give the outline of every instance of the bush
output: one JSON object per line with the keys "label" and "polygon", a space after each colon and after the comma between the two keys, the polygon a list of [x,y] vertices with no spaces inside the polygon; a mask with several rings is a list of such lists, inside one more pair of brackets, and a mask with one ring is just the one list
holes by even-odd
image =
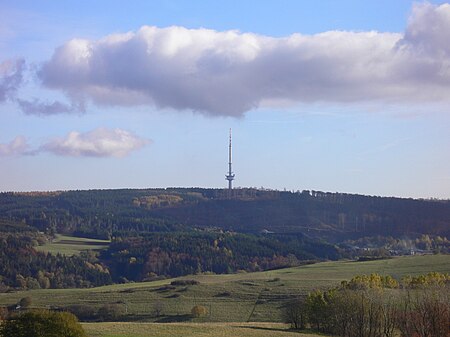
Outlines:
{"label": "bush", "polygon": [[71,305],[66,307],[65,310],[75,315],[80,320],[93,320],[97,314],[97,313],[94,307],[88,305],[80,304],[74,304],[76,305]]}
{"label": "bush", "polygon": [[116,320],[122,316],[126,313],[126,308],[124,304],[106,304],[99,309],[98,314],[102,320],[106,320],[111,321]]}
{"label": "bush", "polygon": [[174,280],[176,281],[172,281],[171,284],[173,286],[181,286],[192,285],[196,285],[200,284],[200,282],[196,280]]}
{"label": "bush", "polygon": [[87,337],[82,327],[79,323],[77,319],[73,314],[65,312],[54,312],[43,310],[41,311],[30,311],[4,321],[0,327],[0,336],[3,337]]}
{"label": "bush", "polygon": [[205,316],[208,314],[208,311],[206,307],[199,305],[197,305],[193,307],[191,311],[192,316],[196,318],[200,317]]}
{"label": "bush", "polygon": [[20,307],[24,309],[29,307],[31,305],[32,301],[31,297],[25,297],[19,300],[18,305],[20,305]]}

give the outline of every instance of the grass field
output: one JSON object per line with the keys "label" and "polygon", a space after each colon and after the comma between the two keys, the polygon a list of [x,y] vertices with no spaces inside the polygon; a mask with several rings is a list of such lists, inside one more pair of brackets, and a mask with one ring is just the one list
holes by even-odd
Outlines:
{"label": "grass field", "polygon": [[319,335],[287,331],[288,326],[284,324],[270,323],[173,323],[169,324],[157,323],[113,323],[85,323],[83,326],[89,337],[148,337],[152,336],[165,337],[177,337],[181,336],[186,337],[208,337],[212,336],[217,337],[235,337],[239,336],[252,337],[319,337]]}
{"label": "grass field", "polygon": [[[407,275],[416,275],[433,271],[450,273],[450,255],[429,255],[427,256],[413,256],[366,262],[356,262],[344,261],[320,263],[298,267],[264,272],[222,275],[195,275],[179,279],[195,279],[201,283],[197,285],[179,286],[168,286],[172,280],[114,285],[88,289],[56,289],[25,291],[0,294],[0,305],[16,303],[22,297],[31,296],[35,307],[56,306],[64,306],[74,304],[86,304],[97,308],[105,304],[120,304],[127,312],[124,321],[169,323],[170,322],[191,322],[190,311],[194,305],[204,305],[208,310],[208,315],[193,321],[198,322],[282,322],[281,309],[288,299],[299,295],[303,295],[316,288],[323,288],[339,284],[343,280],[347,280],[357,274],[369,274],[373,272],[392,275],[397,278]],[[155,305],[161,307],[162,315],[156,317],[154,313]]]}
{"label": "grass field", "polygon": [[54,254],[58,253],[63,254],[68,256],[77,255],[83,251],[92,250],[98,250],[105,249],[109,245],[110,241],[106,240],[102,240],[76,237],[68,236],[57,234],[54,240],[45,244],[46,245],[38,246],[35,248],[40,251],[49,252]]}

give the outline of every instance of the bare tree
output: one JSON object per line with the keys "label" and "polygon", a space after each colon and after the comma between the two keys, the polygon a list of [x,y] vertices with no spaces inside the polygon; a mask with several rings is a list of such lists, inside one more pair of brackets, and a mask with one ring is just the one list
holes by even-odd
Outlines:
{"label": "bare tree", "polygon": [[397,325],[403,337],[415,336],[420,337],[446,337],[450,336],[450,299],[448,287],[433,287],[426,289],[406,290],[401,299],[401,309],[398,314],[397,319]]}
{"label": "bare tree", "polygon": [[164,305],[162,301],[158,300],[156,301],[155,302],[153,308],[154,315],[157,317],[161,316],[163,312],[164,308]]}
{"label": "bare tree", "polygon": [[284,309],[284,318],[286,322],[290,324],[292,329],[305,329],[306,321],[306,317],[305,302],[303,298],[297,298],[287,303]]}

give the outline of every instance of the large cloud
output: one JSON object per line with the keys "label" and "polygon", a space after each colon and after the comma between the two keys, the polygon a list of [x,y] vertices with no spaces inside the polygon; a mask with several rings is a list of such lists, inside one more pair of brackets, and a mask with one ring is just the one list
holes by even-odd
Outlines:
{"label": "large cloud", "polygon": [[11,156],[24,155],[31,154],[30,150],[29,152],[29,147],[25,138],[25,137],[21,136],[17,136],[11,142],[4,144],[0,144],[0,156]]}
{"label": "large cloud", "polygon": [[294,34],[283,39],[233,31],[218,32],[206,29],[188,29],[181,27],[160,28],[145,26],[135,32],[107,36],[99,40],[74,39],[59,47],[40,71],[40,77],[46,86],[63,90],[74,100],[91,99],[95,104],[126,105],[149,104],[181,110],[187,109],[214,115],[239,115],[266,102],[286,101],[301,102],[366,102],[371,101],[404,103],[441,101],[447,104],[450,98],[450,4],[436,6],[426,3],[414,6],[405,33],[354,32],[332,31],[314,35]]}
{"label": "large cloud", "polygon": [[127,131],[120,129],[115,129],[99,128],[92,131],[84,133],[73,131],[63,138],[56,138],[45,144],[41,147],[40,151],[47,151],[58,155],[79,157],[83,156],[92,157],[123,157],[147,144],[149,141],[139,137]]}
{"label": "large cloud", "polygon": [[0,65],[0,102],[6,101],[8,99],[12,99],[21,84],[23,80],[23,73],[25,66],[25,62],[21,59],[16,60],[11,60],[3,61]]}

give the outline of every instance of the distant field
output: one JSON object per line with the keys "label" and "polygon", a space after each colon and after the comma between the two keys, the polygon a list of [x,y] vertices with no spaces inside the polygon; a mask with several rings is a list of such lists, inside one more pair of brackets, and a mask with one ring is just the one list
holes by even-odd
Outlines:
{"label": "distant field", "polygon": [[106,240],[102,240],[86,238],[75,237],[62,235],[57,234],[55,239],[53,241],[41,246],[35,248],[40,251],[49,252],[54,254],[58,253],[63,254],[68,256],[77,255],[83,251],[90,250],[98,250],[105,249],[109,245],[110,241]]}
{"label": "distant field", "polygon": [[90,323],[82,324],[89,337],[149,337],[153,336],[164,337],[208,337],[212,336],[217,337],[236,337],[240,336],[251,337],[317,337],[320,335],[291,332],[287,330],[288,326],[284,324],[270,323],[173,323],[169,324],[155,323],[117,323]]}
{"label": "distant field", "polygon": [[[0,305],[17,303],[21,297],[32,296],[33,306],[39,307],[48,306],[64,306],[74,304],[86,304],[97,308],[104,304],[118,304],[127,310],[126,321],[147,322],[191,322],[189,314],[194,305],[203,305],[210,311],[206,317],[194,320],[194,322],[282,322],[281,309],[288,299],[300,295],[304,295],[315,288],[323,288],[339,284],[343,280],[347,280],[357,274],[368,274],[372,273],[389,274],[399,279],[404,276],[421,274],[433,271],[450,273],[450,255],[429,255],[427,256],[413,256],[366,262],[356,262],[344,261],[320,263],[298,267],[264,272],[221,275],[201,275],[187,276],[179,279],[195,279],[201,283],[197,285],[179,286],[168,286],[173,279],[151,282],[121,284],[88,289],[71,289],[37,290],[22,292],[0,294]],[[155,305],[161,306],[162,315],[156,318],[154,313]]]}

